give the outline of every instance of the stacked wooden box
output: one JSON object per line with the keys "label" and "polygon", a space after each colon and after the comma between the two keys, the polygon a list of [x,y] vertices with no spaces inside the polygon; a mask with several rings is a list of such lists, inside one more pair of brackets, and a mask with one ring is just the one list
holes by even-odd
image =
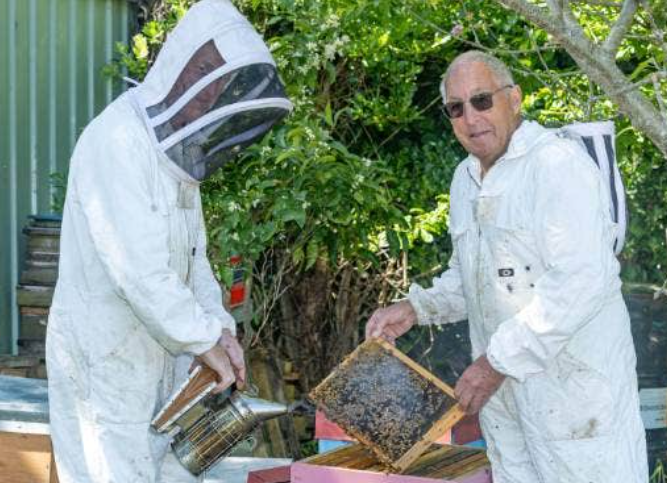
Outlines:
{"label": "stacked wooden box", "polygon": [[17,300],[20,316],[19,355],[29,356],[44,357],[46,327],[49,311],[58,274],[58,263],[60,239],[60,218],[55,216],[34,216],[23,231],[27,236],[27,243],[26,256],[17,291]]}

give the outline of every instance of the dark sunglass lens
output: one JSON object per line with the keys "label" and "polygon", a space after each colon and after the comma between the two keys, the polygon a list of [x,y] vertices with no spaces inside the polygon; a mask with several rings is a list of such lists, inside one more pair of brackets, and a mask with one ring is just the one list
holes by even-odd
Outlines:
{"label": "dark sunglass lens", "polygon": [[463,115],[463,102],[452,102],[445,105],[445,110],[449,118],[457,118]]}
{"label": "dark sunglass lens", "polygon": [[484,111],[488,110],[493,107],[493,93],[482,93],[471,97],[470,100],[470,104],[478,111]]}

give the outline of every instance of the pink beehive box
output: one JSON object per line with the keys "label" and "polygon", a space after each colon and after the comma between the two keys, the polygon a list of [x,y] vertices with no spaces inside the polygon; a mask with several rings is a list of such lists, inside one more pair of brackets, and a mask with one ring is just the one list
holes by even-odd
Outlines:
{"label": "pink beehive box", "polygon": [[492,483],[490,467],[484,451],[472,448],[449,445],[433,445],[405,470],[403,474],[395,474],[393,470],[377,460],[371,451],[358,444],[354,444],[291,464],[291,483],[462,483]]}

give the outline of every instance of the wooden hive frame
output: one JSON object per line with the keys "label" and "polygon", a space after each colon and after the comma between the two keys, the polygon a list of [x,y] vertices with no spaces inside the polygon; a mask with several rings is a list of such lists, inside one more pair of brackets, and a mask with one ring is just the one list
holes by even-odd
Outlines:
{"label": "wooden hive frame", "polygon": [[[458,405],[452,388],[390,344],[380,339],[373,339],[365,342],[358,347],[324,380],[310,394],[310,398],[317,403],[328,418],[343,428],[346,433],[371,449],[381,461],[400,473],[404,472],[433,443],[465,415]],[[406,415],[405,404],[400,401],[402,388],[394,384],[394,380],[386,380],[396,374],[409,384],[417,384],[417,389],[423,388],[424,400],[418,400],[412,404],[410,416]],[[374,360],[385,364],[391,374],[384,374],[382,370],[371,370],[368,376],[359,377],[359,372],[376,367],[369,364]],[[370,407],[364,399],[369,394],[354,394],[359,387],[367,388],[375,405]],[[391,443],[396,441],[398,433],[403,440],[392,449]],[[409,427],[412,421],[420,425],[417,429]],[[422,407],[413,407],[420,402],[425,402]]]}

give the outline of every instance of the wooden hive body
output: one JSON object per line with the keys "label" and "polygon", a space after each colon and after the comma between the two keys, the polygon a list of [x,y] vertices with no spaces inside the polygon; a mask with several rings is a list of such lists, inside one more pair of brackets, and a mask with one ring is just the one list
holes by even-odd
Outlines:
{"label": "wooden hive body", "polygon": [[376,455],[362,444],[354,444],[292,464],[291,469],[291,483],[331,483],[343,481],[349,483],[491,483],[491,475],[488,461],[483,450],[449,445],[432,445],[418,458],[399,475],[390,473],[391,469],[377,459]]}
{"label": "wooden hive body", "polygon": [[452,389],[424,368],[384,341],[375,339],[364,342],[338,366],[310,395],[329,419],[339,425],[349,435],[371,449],[379,460],[399,472],[403,472],[437,439],[465,415],[457,403]]}

